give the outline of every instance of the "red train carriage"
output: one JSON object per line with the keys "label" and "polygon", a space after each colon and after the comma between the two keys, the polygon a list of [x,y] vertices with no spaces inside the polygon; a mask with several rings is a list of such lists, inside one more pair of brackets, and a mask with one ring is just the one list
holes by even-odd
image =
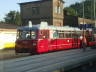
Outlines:
{"label": "red train carriage", "polygon": [[18,29],[17,36],[16,45],[15,47],[16,53],[39,53],[53,51],[66,49],[75,48],[79,48],[80,46],[80,39],[79,37],[81,34],[80,30],[76,28],[68,27],[67,26],[65,27],[49,26],[48,26],[46,22],[41,22],[41,24],[39,25],[32,25],[32,27],[24,26],[26,27],[19,27]]}
{"label": "red train carriage", "polygon": [[94,31],[92,29],[90,30],[91,29],[85,31],[85,36],[87,40],[87,46],[92,46],[96,45],[96,39]]}
{"label": "red train carriage", "polygon": [[95,47],[96,45],[96,32],[94,35],[95,43]]}
{"label": "red train carriage", "polygon": [[[79,28],[74,28],[66,26],[65,27],[57,26],[48,26],[46,22],[41,22],[41,24],[39,25],[32,25],[32,27],[24,26],[25,27],[20,27],[16,30],[18,30],[17,35],[16,45],[15,47],[16,53],[40,53],[59,50],[69,49],[76,48],[80,48],[81,43],[80,41],[80,37],[83,33],[82,30],[78,29]],[[86,42],[87,46],[91,46],[96,44],[96,40],[95,40],[96,38],[92,36],[94,35],[93,34],[92,31],[87,31],[85,30],[84,32],[87,43]]]}

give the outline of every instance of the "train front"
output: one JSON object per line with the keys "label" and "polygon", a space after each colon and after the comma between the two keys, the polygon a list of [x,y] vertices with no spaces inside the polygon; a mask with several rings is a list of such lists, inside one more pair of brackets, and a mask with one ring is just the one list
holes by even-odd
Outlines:
{"label": "train front", "polygon": [[37,35],[38,31],[37,27],[30,27],[32,28],[25,26],[27,27],[19,27],[17,30],[17,36],[15,48],[16,53],[36,53],[37,43]]}

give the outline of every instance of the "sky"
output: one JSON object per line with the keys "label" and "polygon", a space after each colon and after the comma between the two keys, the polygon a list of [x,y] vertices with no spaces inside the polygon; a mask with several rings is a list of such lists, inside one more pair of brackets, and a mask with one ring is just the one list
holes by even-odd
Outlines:
{"label": "sky", "polygon": [[[8,12],[12,10],[19,11],[20,11],[20,8],[18,3],[26,2],[33,1],[37,1],[35,0],[1,0],[0,3],[0,20],[4,20],[3,19]],[[78,2],[83,1],[81,0],[64,0],[65,2],[64,7],[65,5],[65,7],[75,3]]]}

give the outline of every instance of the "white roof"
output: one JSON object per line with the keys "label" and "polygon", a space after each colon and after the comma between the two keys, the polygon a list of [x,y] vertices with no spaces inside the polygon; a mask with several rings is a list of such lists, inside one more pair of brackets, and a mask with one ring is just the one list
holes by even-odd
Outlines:
{"label": "white roof", "polygon": [[[36,25],[32,25],[32,29],[36,28],[37,29],[47,29],[54,30],[58,30],[71,31],[80,31],[80,29],[75,27],[65,26],[58,26],[48,25],[48,23],[46,22],[41,22],[40,24]],[[26,26],[27,27],[28,29],[28,26]],[[31,27],[29,27],[29,28],[30,28]],[[20,29],[20,28],[19,27],[19,29]],[[23,27],[23,29],[24,29],[24,28]]]}

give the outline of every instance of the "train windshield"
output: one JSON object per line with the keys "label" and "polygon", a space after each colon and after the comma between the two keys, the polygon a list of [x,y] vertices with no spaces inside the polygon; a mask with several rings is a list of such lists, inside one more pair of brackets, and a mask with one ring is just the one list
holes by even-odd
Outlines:
{"label": "train windshield", "polygon": [[21,39],[25,40],[32,39],[36,39],[36,31],[31,31],[33,30],[28,31],[20,30],[17,32],[17,39]]}

